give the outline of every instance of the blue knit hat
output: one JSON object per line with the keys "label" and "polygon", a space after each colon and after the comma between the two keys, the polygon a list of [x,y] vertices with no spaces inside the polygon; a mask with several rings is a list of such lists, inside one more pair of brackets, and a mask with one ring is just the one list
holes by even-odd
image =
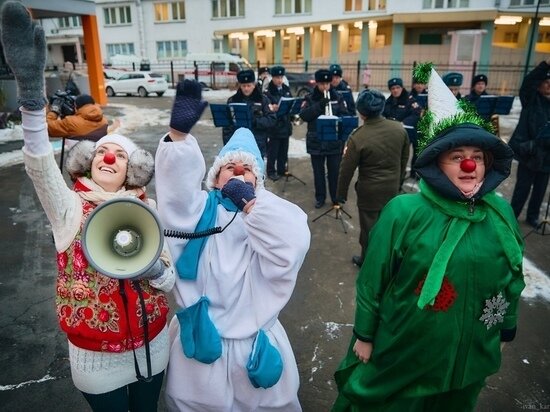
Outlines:
{"label": "blue knit hat", "polygon": [[246,163],[252,164],[254,173],[257,179],[256,187],[263,186],[264,165],[264,161],[256,142],[254,136],[250,130],[246,128],[238,128],[233,134],[228,142],[221,150],[215,160],[213,165],[208,173],[206,184],[208,188],[213,188],[219,172],[220,168],[229,162],[229,160],[240,160]]}

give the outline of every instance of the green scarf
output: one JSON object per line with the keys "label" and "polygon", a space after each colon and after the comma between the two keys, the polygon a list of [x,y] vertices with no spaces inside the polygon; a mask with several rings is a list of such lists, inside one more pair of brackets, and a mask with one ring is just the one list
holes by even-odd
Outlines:
{"label": "green scarf", "polygon": [[444,240],[436,254],[423,285],[417,305],[422,309],[428,304],[433,305],[436,297],[440,290],[448,262],[457,245],[467,230],[471,223],[479,222],[487,218],[494,224],[498,239],[502,246],[512,269],[516,270],[522,265],[522,241],[519,232],[511,226],[504,214],[499,209],[497,196],[493,191],[486,194],[475,207],[471,208],[464,202],[454,201],[443,197],[433,188],[421,180],[419,184],[421,194],[437,205],[444,213],[451,217],[451,222]]}

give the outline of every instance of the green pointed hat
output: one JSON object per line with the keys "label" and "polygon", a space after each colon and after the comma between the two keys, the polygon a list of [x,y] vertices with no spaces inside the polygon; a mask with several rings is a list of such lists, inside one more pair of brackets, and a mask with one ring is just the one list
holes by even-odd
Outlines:
{"label": "green pointed hat", "polygon": [[474,106],[470,103],[464,100],[457,100],[446,84],[435,70],[432,63],[420,63],[414,70],[414,77],[420,83],[428,84],[428,109],[418,124],[417,129],[420,134],[418,145],[418,153],[423,152],[426,147],[435,140],[448,129],[460,125],[465,124],[476,125],[492,134],[494,132],[492,124],[483,119],[477,114]]}

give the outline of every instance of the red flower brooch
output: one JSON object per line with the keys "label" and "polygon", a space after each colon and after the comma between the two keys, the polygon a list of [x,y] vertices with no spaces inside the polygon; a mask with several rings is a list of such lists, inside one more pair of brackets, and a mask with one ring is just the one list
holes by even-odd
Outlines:
{"label": "red flower brooch", "polygon": [[[453,285],[449,281],[447,277],[444,277],[440,290],[435,299],[434,305],[428,305],[425,307],[434,311],[442,311],[446,312],[454,303],[457,297],[457,293]],[[423,286],[425,281],[425,276],[419,283],[415,290],[415,295],[420,295]]]}

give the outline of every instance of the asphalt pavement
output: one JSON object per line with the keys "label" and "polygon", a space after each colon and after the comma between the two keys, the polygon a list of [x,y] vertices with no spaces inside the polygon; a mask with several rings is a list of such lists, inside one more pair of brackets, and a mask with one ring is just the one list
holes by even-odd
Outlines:
{"label": "asphalt pavement", "polygon": [[[0,168],[0,185],[2,192],[0,203],[0,348],[0,409],[7,411],[89,411],[88,406],[71,381],[66,338],[57,325],[54,302],[56,267],[54,247],[48,222],[22,164]],[[303,124],[294,128],[289,164],[292,175],[275,182],[267,181],[267,188],[299,205],[308,214],[312,238],[311,247],[300,272],[294,294],[280,317],[294,348],[301,378],[300,398],[304,411],[329,411],[337,393],[332,374],[348,348],[354,316],[355,281],[358,270],[351,262],[352,255],[359,253],[359,226],[353,189],[344,209],[351,217],[331,209],[314,209],[312,172],[309,157],[303,154],[305,128]],[[550,300],[549,286],[550,258],[550,224],[545,229],[545,234],[533,231],[520,219],[521,229],[526,237],[526,256],[528,260],[530,292],[521,302],[517,339],[504,348],[502,366],[498,373],[488,379],[487,386],[481,393],[476,411],[499,412],[530,410],[550,410]],[[105,111],[108,117],[122,120],[121,132],[133,138],[143,147],[154,153],[161,134],[165,131],[173,98],[166,96],[143,98],[112,97]],[[193,130],[203,150],[208,167],[222,146],[221,131],[213,126],[208,108]],[[498,190],[509,200],[515,181],[515,164],[513,174]],[[416,190],[415,181],[408,180],[404,188],[408,191]],[[154,181],[148,189],[150,196],[155,197]],[[166,410],[162,399],[158,410]],[[509,135],[512,130],[502,130],[503,136]],[[425,348],[435,352],[446,348]],[[8,150],[4,145],[0,145],[0,152]],[[18,145],[12,142],[9,151]]]}

